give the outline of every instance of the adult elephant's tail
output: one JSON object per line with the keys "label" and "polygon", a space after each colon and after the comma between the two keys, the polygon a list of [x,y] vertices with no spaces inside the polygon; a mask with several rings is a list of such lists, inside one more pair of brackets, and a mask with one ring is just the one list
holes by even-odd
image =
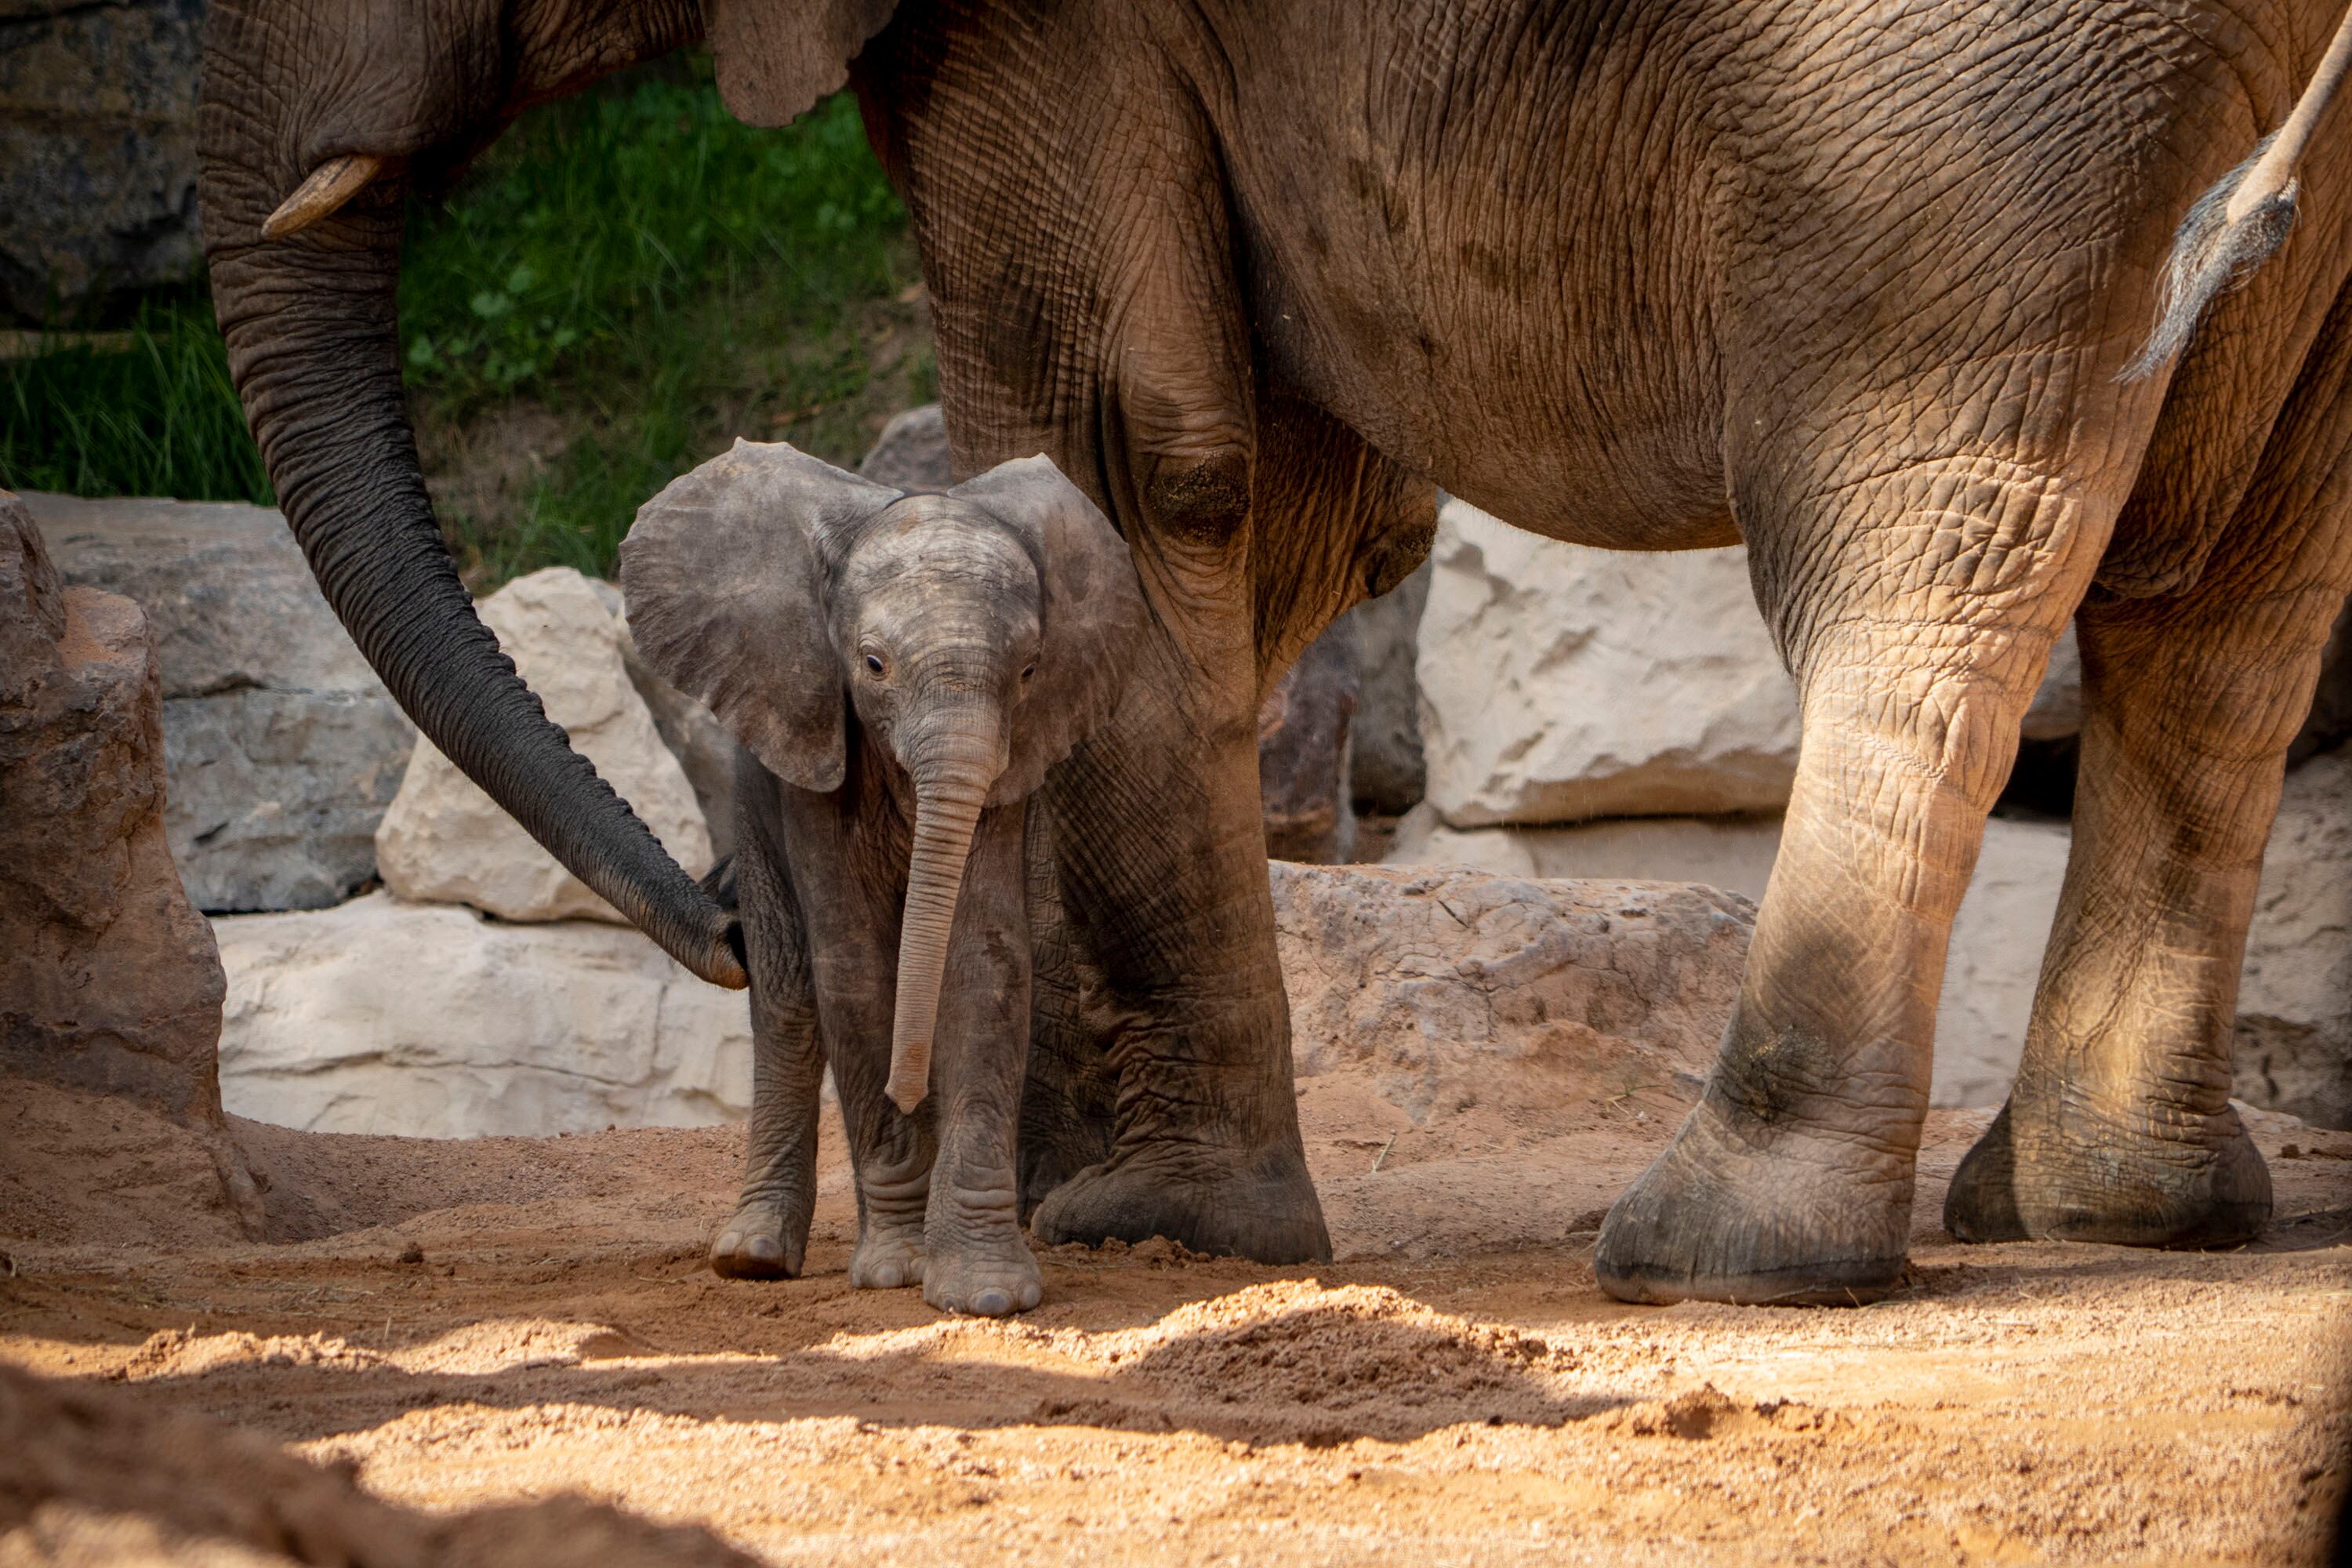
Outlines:
{"label": "adult elephant's tail", "polygon": [[2315,131],[2352,68],[2352,11],[2347,11],[2317,69],[2283,126],[2258,143],[2252,153],[2197,201],[2180,226],[2161,286],[2158,318],[2147,342],[2120,376],[2126,382],[2140,380],[2168,364],[2189,342],[2204,311],[2220,294],[2243,281],[2282,247],[2297,216],[2297,170]]}

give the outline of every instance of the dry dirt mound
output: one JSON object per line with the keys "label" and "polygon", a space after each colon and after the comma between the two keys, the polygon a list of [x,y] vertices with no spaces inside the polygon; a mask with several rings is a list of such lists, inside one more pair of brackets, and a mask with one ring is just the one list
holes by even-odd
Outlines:
{"label": "dry dirt mound", "polygon": [[1246,1411],[1268,1428],[1293,1427],[1307,1440],[1364,1436],[1405,1441],[1440,1426],[1469,1422],[1554,1426],[1591,1409],[1559,1396],[1546,1373],[1575,1365],[1575,1354],[1529,1332],[1436,1311],[1386,1286],[1353,1285],[1331,1289],[1311,1280],[1283,1280],[1247,1288],[1180,1308],[1148,1328],[1116,1336],[1102,1347],[1105,1362],[1181,1404],[1200,1403]]}
{"label": "dry dirt mound", "polygon": [[353,1568],[426,1568],[436,1563],[476,1568],[553,1568],[565,1564],[688,1568],[751,1562],[699,1529],[659,1527],[621,1512],[569,1498],[436,1518],[387,1505],[360,1489],[350,1468],[309,1464],[257,1435],[85,1385],[48,1382],[0,1363],[0,1542],[26,1552],[0,1551],[0,1559],[68,1564],[108,1563],[312,1563]]}

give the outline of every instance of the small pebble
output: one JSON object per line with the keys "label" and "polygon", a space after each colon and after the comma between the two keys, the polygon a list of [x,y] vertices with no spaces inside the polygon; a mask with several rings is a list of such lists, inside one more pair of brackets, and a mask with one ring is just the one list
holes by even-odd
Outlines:
{"label": "small pebble", "polygon": [[425,1255],[419,1244],[413,1240],[404,1247],[397,1257],[397,1261],[403,1264],[422,1264],[425,1260]]}

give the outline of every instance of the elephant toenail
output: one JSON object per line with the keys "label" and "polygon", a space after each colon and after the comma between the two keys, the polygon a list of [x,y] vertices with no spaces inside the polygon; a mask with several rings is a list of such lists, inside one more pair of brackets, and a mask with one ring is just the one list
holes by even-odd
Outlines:
{"label": "elephant toenail", "polygon": [[740,1231],[730,1230],[721,1236],[713,1247],[714,1253],[720,1256],[731,1256],[741,1247],[742,1238]]}
{"label": "elephant toenail", "polygon": [[780,1261],[782,1257],[782,1248],[779,1239],[772,1236],[759,1235],[751,1238],[745,1249],[751,1258],[763,1261],[770,1262]]}
{"label": "elephant toenail", "polygon": [[972,1300],[971,1310],[974,1313],[992,1317],[1007,1315],[1012,1310],[1011,1300],[1005,1291],[1000,1289],[991,1288],[981,1290]]}

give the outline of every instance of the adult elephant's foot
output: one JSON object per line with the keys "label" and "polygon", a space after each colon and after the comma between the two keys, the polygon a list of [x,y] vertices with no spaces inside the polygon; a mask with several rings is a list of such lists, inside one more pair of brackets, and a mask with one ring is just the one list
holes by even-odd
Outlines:
{"label": "adult elephant's foot", "polygon": [[1602,1289],[1620,1300],[1663,1304],[1686,1300],[1788,1305],[1864,1304],[1883,1297],[1898,1282],[1905,1266],[1913,1189],[1912,1161],[1898,1151],[1832,1131],[1766,1122],[1727,1105],[1710,1090],[1665,1150],[1614,1204],[1602,1223],[1594,1265]]}
{"label": "adult elephant's foot", "polygon": [[2179,1248],[2231,1246],[2259,1236],[2273,1212],[2272,1184],[2265,1164],[2235,1110],[2226,1107],[2210,1116],[2101,1116],[2077,1099],[2061,1109],[2052,1098],[2020,1089],[1963,1160],[1948,1193],[1943,1223],[1955,1238],[1968,1243],[2052,1239]]}
{"label": "adult elephant's foot", "polygon": [[791,1223],[784,1205],[772,1198],[747,1196],[713,1238],[709,1261],[713,1272],[727,1279],[761,1280],[798,1278],[803,1268],[808,1225],[804,1214],[796,1226]]}
{"label": "adult elephant's foot", "polygon": [[1299,1147],[1278,1141],[1251,1152],[1206,1151],[1192,1145],[1142,1145],[1081,1172],[1045,1198],[1033,1218],[1034,1232],[1046,1244],[1077,1243],[1093,1246],[1112,1239],[1136,1244],[1161,1236],[1201,1253],[1237,1256],[1273,1265],[1330,1259],[1328,1233]]}

